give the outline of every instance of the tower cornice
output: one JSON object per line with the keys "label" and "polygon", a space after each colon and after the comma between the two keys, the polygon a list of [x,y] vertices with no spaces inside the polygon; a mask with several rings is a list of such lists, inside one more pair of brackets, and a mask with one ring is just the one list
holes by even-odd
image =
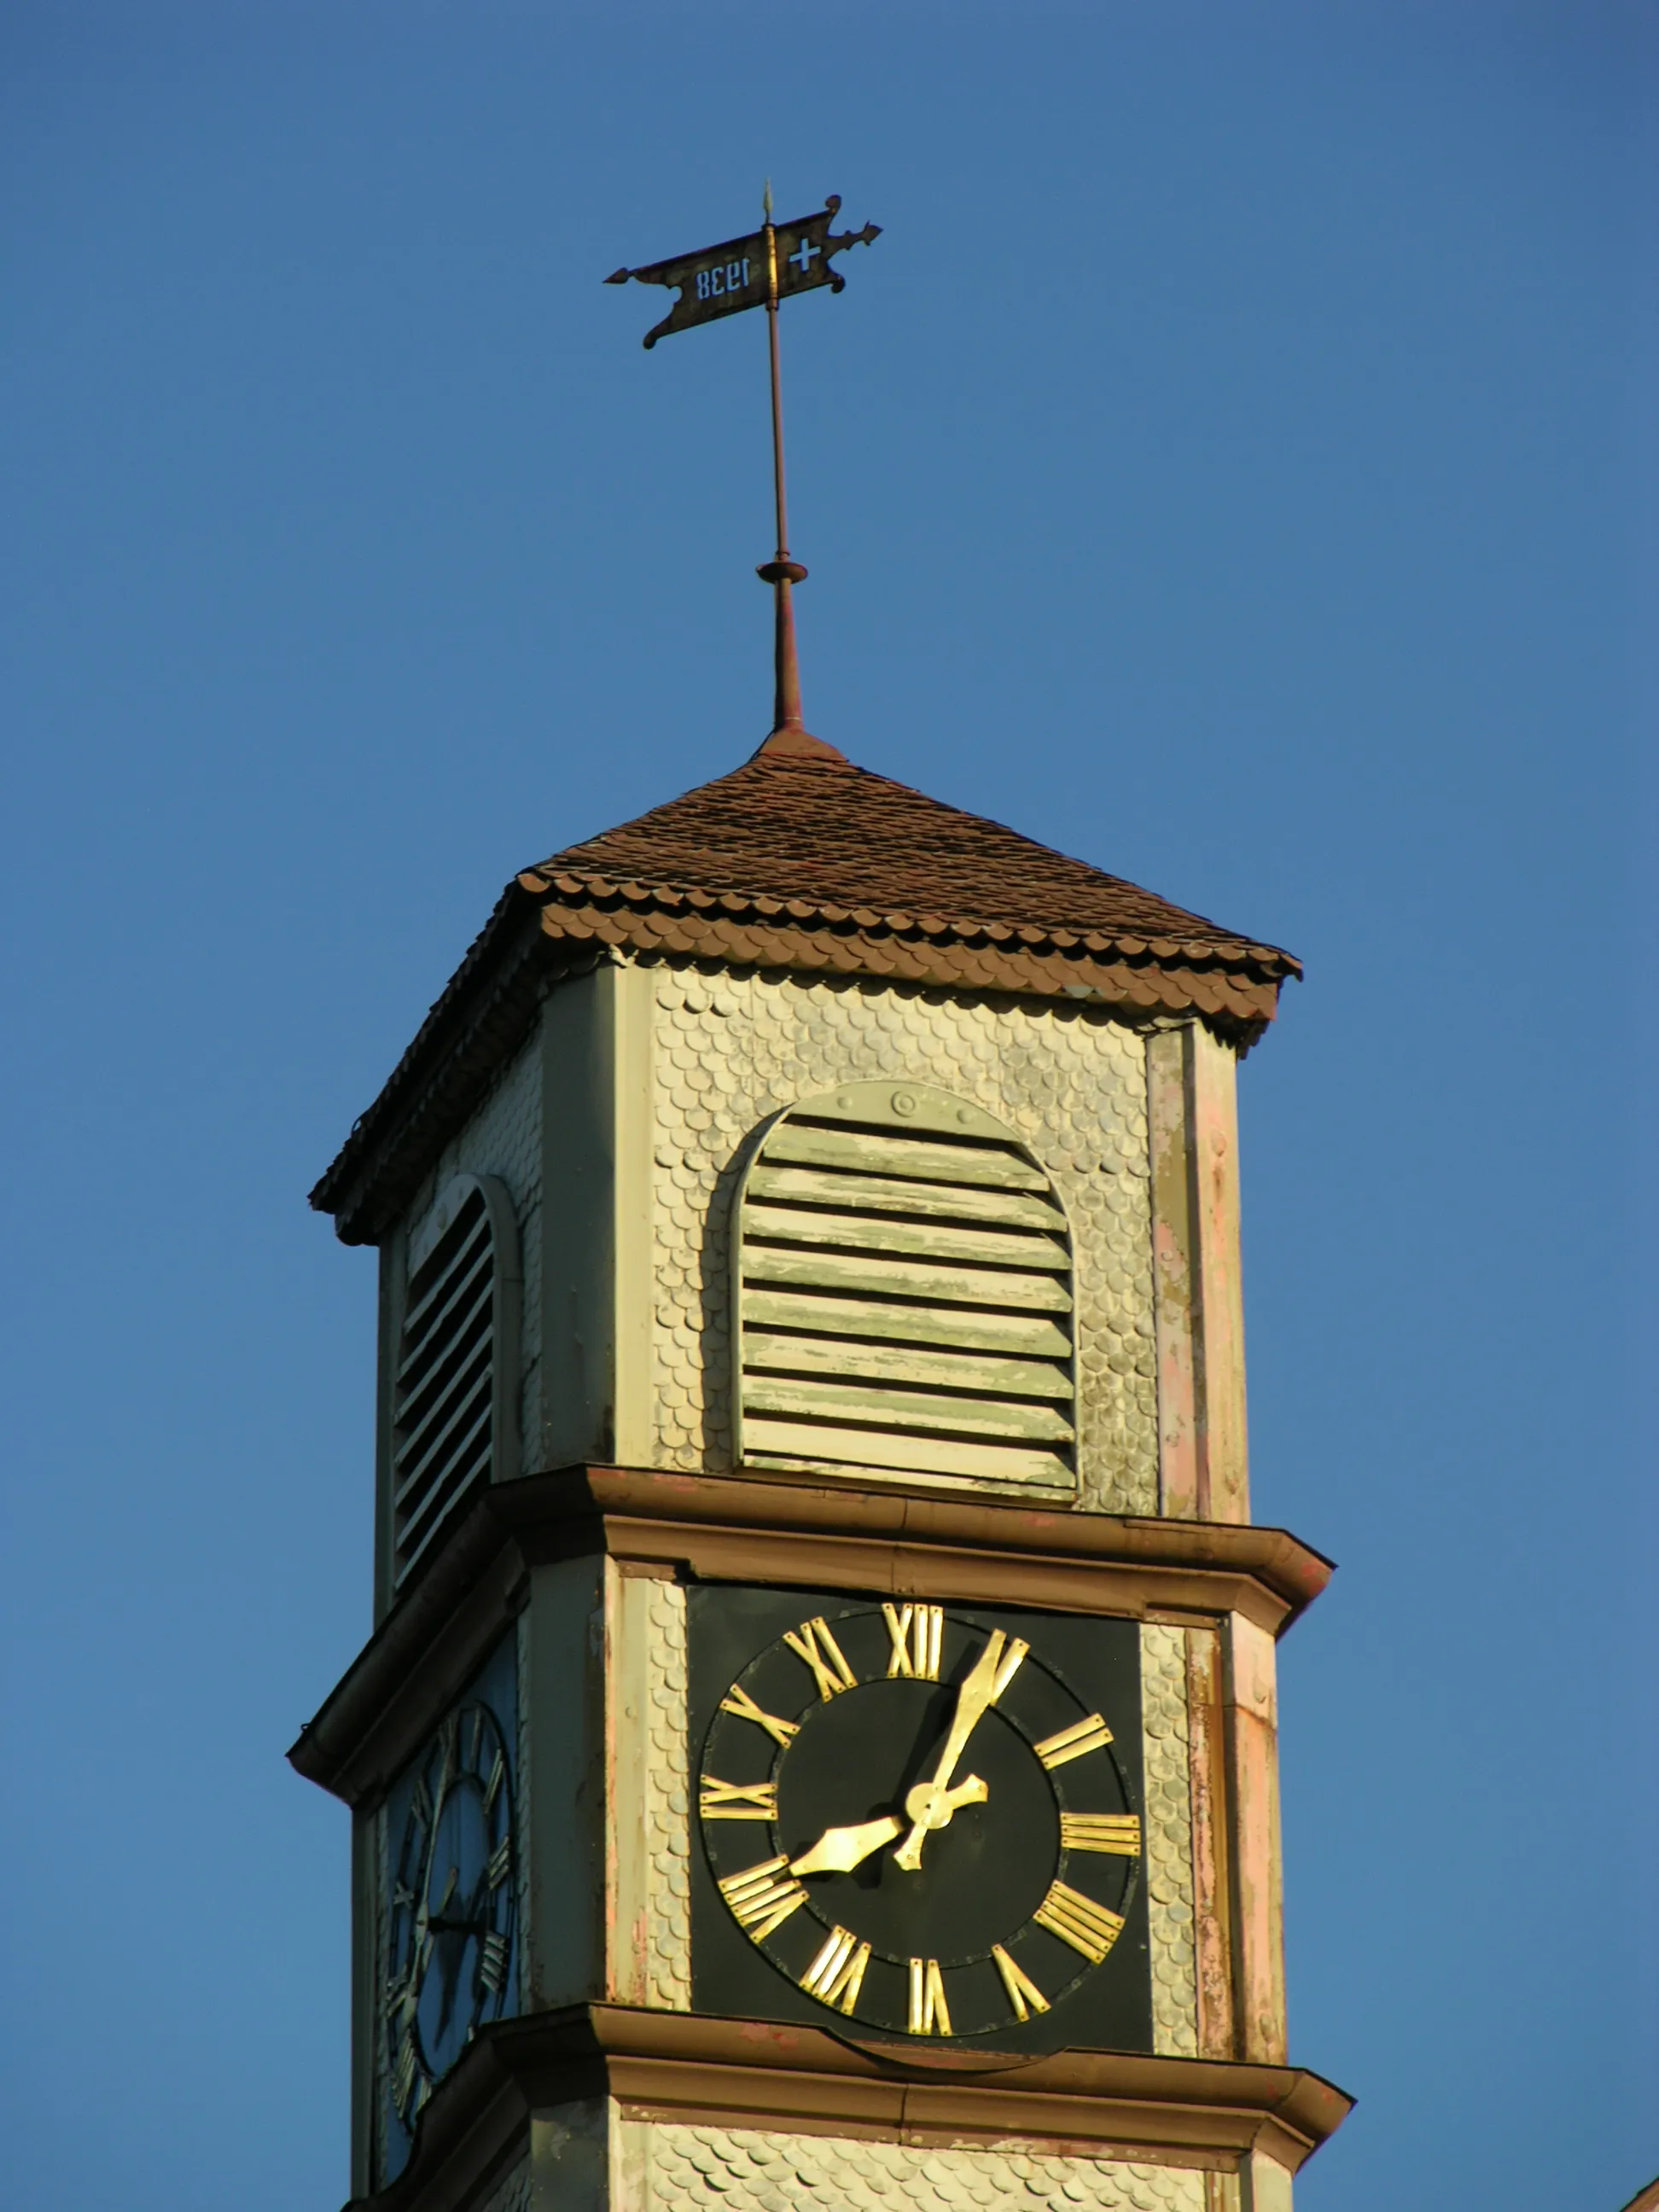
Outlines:
{"label": "tower cornice", "polygon": [[470,1671],[521,1603],[533,1567],[575,1555],[603,1554],[629,1572],[672,1577],[769,1580],[915,1597],[1174,1621],[1237,1613],[1273,1638],[1281,1636],[1329,1583],[1333,1564],[1287,1531],[1255,1524],[1119,1516],[951,1498],[923,1488],[580,1465],[521,1479],[483,1492],[433,1567],[409,1587],[288,1754],[300,1773],[352,1804],[373,1799],[430,1723],[432,1710]]}
{"label": "tower cornice", "polygon": [[1322,2075],[1292,2066],[1073,2049],[1042,2057],[954,2052],[931,2055],[799,2027],[593,2003],[522,2018],[485,2030],[422,2115],[412,2156],[399,2179],[348,2212],[398,2212],[465,2205],[521,2148],[532,2112],[597,2096],[660,2123],[829,2136],[873,2136],[925,2149],[1004,2144],[1226,2171],[1260,2151],[1292,2173],[1341,2125],[1354,2101]]}

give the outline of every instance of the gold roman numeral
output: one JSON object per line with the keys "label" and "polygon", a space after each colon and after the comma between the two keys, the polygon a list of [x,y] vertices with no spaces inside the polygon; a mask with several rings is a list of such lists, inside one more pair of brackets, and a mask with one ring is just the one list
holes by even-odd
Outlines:
{"label": "gold roman numeral", "polygon": [[999,1945],[993,1947],[993,1954],[1018,2022],[1024,2022],[1032,2012],[1045,2013],[1049,2009],[1049,2002],[1016,1964],[1004,1948]]}
{"label": "gold roman numeral", "polygon": [[755,1942],[760,1943],[808,1899],[805,1886],[794,1879],[783,1879],[789,1863],[786,1856],[780,1856],[722,1879],[718,1884],[734,1917]]}
{"label": "gold roman numeral", "polygon": [[870,1942],[861,1942],[850,1933],[836,1925],[799,1981],[801,1988],[826,2003],[838,2006],[844,2014],[853,2014],[871,1953]]}
{"label": "gold roman numeral", "polygon": [[512,1850],[512,1839],[510,1833],[502,1837],[487,1863],[486,1876],[488,1886],[492,1891],[499,1887],[507,1878],[511,1868]]}
{"label": "gold roman numeral", "polygon": [[400,2044],[395,2065],[393,2085],[394,2101],[400,2111],[407,2107],[416,2082],[418,2063],[411,2033],[406,2030]]}
{"label": "gold roman numeral", "polygon": [[483,1791],[483,1808],[487,1818],[492,1814],[495,1800],[507,1779],[507,1771],[503,1753],[498,1747]]}
{"label": "gold roman numeral", "polygon": [[478,1976],[484,1987],[494,1996],[499,1996],[506,1983],[510,1953],[508,1940],[504,1935],[490,1930],[483,1937]]}
{"label": "gold roman numeral", "polygon": [[1112,1733],[1097,1712],[1034,1746],[1036,1753],[1046,1769],[1051,1770],[1110,1743],[1113,1740]]}
{"label": "gold roman numeral", "polygon": [[1001,1631],[994,1631],[986,1647],[995,1669],[990,1698],[991,1705],[998,1703],[1014,1677],[1030,1649],[1029,1643],[1018,1638],[1006,1639]]}
{"label": "gold roman numeral", "polygon": [[938,1960],[911,1958],[908,1962],[908,2032],[913,2034],[950,2035],[952,2030]]}
{"label": "gold roman numeral", "polygon": [[761,1708],[740,1686],[734,1684],[727,1695],[721,1700],[720,1710],[751,1722],[762,1728],[781,1747],[787,1747],[791,1741],[799,1732],[799,1724],[776,1717]]}
{"label": "gold roman numeral", "polygon": [[801,1624],[798,1631],[785,1632],[782,1640],[811,1669],[822,1701],[826,1702],[842,1691],[857,1686],[857,1680],[823,1618],[817,1617]]}
{"label": "gold roman numeral", "polygon": [[411,1794],[411,1812],[423,1830],[430,1827],[433,1817],[433,1803],[429,1790],[424,1775],[416,1777]]}
{"label": "gold roman numeral", "polygon": [[1122,1917],[1063,1883],[1056,1881],[1033,1917],[1036,1923],[1047,1929],[1094,1965],[1098,1965],[1110,1950],[1124,1924]]}
{"label": "gold roman numeral", "polygon": [[777,1817],[777,1784],[767,1781],[755,1785],[733,1785],[706,1774],[702,1778],[699,1810],[704,1820],[775,1820]]}
{"label": "gold roman numeral", "polygon": [[1063,1849],[1133,1857],[1139,1855],[1142,1848],[1139,1816],[1089,1814],[1062,1812],[1060,1816],[1060,1842]]}
{"label": "gold roman numeral", "polygon": [[939,1673],[943,1612],[939,1606],[908,1604],[901,1607],[884,1603],[882,1609],[891,1643],[888,1678],[906,1677],[937,1681]]}

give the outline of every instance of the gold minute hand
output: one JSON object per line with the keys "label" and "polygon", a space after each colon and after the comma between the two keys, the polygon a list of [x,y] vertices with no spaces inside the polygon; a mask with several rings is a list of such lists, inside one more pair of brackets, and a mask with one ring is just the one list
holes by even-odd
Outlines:
{"label": "gold minute hand", "polygon": [[1009,1641],[1001,1631],[994,1631],[975,1666],[960,1686],[951,1727],[931,1778],[915,1786],[907,1795],[904,1809],[913,1825],[904,1841],[893,1854],[894,1863],[909,1872],[919,1869],[927,1831],[948,1825],[959,1802],[969,1802],[948,1788],[954,1770],[980,1717],[999,1699],[1026,1655],[1030,1645],[1018,1638]]}

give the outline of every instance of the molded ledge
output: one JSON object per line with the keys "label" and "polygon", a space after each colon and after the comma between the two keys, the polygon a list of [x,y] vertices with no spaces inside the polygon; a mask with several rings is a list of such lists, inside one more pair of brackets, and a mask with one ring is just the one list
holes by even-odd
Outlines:
{"label": "molded ledge", "polygon": [[584,2098],[611,2096],[644,2118],[830,2136],[850,2135],[932,2147],[1027,2141],[1060,2153],[1233,2171],[1253,2149],[1265,2150],[1293,2172],[1342,2124],[1353,2100],[1318,2075],[1294,2068],[1074,2050],[1036,2058],[950,2051],[922,2062],[910,2051],[851,2042],[815,2029],[597,2005],[527,2017],[486,2030],[422,2112],[410,2165],[386,2190],[354,2203],[349,2212],[441,2212],[461,2204],[522,2150],[531,2114]]}
{"label": "molded ledge", "polygon": [[890,1593],[902,1597],[1182,1621],[1240,1613],[1269,1634],[1280,1635],[1329,1582],[1333,1565],[1284,1530],[1249,1525],[1031,1509],[1018,1504],[942,1498],[936,1491],[836,1487],[799,1480],[682,1474],[584,1465],[497,1485],[482,1493],[433,1565],[411,1584],[288,1754],[299,1772],[354,1805],[376,1795],[413,1748],[446,1695],[456,1695],[526,1594],[531,1569],[563,1557],[605,1553],[627,1572]]}

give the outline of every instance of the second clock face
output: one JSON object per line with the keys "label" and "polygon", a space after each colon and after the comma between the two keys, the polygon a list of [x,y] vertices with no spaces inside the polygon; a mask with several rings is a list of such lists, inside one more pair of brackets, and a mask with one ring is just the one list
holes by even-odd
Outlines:
{"label": "second clock face", "polygon": [[[902,1602],[812,1601],[811,1593],[706,1591],[693,1601],[694,1702],[711,1708],[702,1732],[695,1808],[714,1893],[694,1933],[694,1957],[728,1960],[727,1972],[702,1971],[698,1999],[724,2008],[838,2015],[844,2025],[907,2038],[1144,2045],[1145,1941],[1140,1878],[1138,1632],[1133,1625]],[[765,1989],[744,1987],[743,1954],[769,1966]]]}

